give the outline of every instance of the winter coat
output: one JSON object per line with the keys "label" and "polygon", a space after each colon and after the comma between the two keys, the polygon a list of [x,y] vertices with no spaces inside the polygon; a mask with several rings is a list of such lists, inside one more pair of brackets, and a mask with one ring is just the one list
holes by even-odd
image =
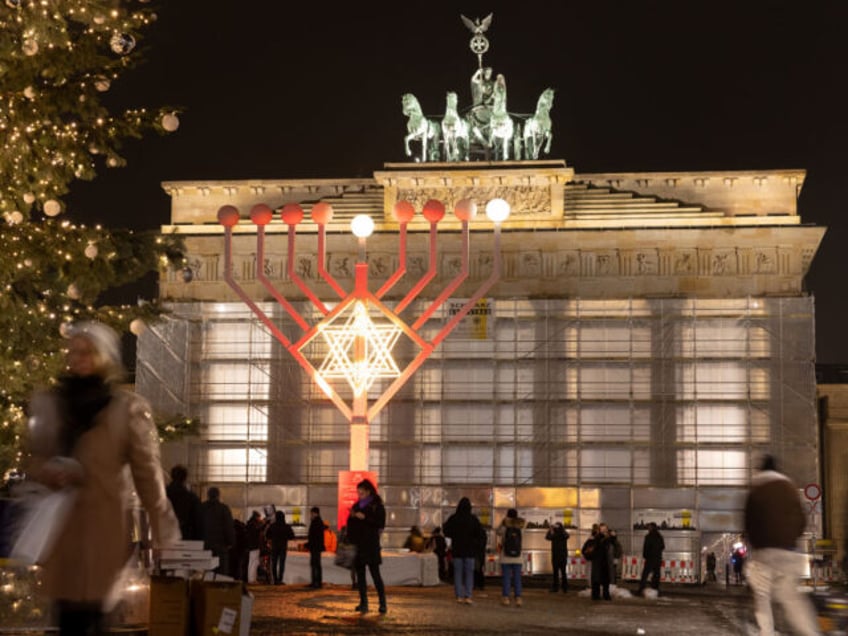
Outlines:
{"label": "winter coat", "polygon": [[[380,497],[376,493],[366,505],[359,500],[352,506],[347,528],[348,540],[357,546],[356,566],[361,567],[368,565],[378,565],[382,563],[380,541],[380,535],[385,526],[386,518],[386,510]],[[365,515],[364,519],[360,519],[355,516],[356,512],[361,512]]]}
{"label": "winter coat", "polygon": [[607,535],[597,534],[595,538],[590,540],[594,542],[594,550],[592,554],[591,565],[591,581],[603,584],[614,582],[615,573],[614,552],[614,547],[615,539]]}
{"label": "winter coat", "polygon": [[287,523],[282,515],[278,512],[275,516],[275,521],[270,525],[266,531],[266,539],[271,542],[271,550],[287,552],[288,541],[295,539],[295,535],[291,526]]}
{"label": "winter coat", "polygon": [[805,530],[806,522],[798,490],[788,477],[776,471],[762,471],[754,476],[746,501],[744,514],[746,535],[752,548],[779,548],[789,550],[795,550],[797,540]]}
{"label": "winter coat", "polygon": [[186,487],[184,483],[172,482],[166,488],[166,494],[171,503],[179,522],[182,538],[189,540],[197,540],[202,538],[201,533],[200,500],[198,496]]}
{"label": "winter coat", "polygon": [[500,564],[523,564],[524,560],[523,554],[524,552],[524,543],[522,540],[522,554],[512,557],[505,554],[502,548],[507,527],[515,527],[522,531],[526,524],[524,519],[520,517],[505,517],[502,522],[497,531],[498,538],[498,542],[501,547],[500,554]]}
{"label": "winter coat", "polygon": [[456,558],[476,558],[480,550],[480,542],[485,548],[485,531],[477,516],[473,515],[471,504],[467,498],[463,498],[459,503],[455,512],[448,518],[443,527],[444,536],[451,539],[451,557]]}
{"label": "winter coat", "polygon": [[[82,465],[84,477],[77,489],[77,497],[53,549],[44,564],[44,589],[53,598],[76,602],[99,602],[105,597],[131,553],[131,538],[127,512],[131,501],[127,466],[136,492],[149,516],[155,546],[169,545],[180,538],[179,523],[167,498],[160,459],[158,436],[147,401],[131,391],[113,388],[111,401],[94,417],[93,425],[78,438],[70,454]],[[28,446],[31,457],[27,470],[28,477],[37,481],[43,477],[42,468],[46,461],[58,455],[63,424],[58,397],[53,391],[35,395],[30,406],[32,416]]]}
{"label": "winter coat", "polygon": [[325,550],[324,536],[325,526],[321,516],[312,517],[308,530],[307,541],[307,548],[311,554],[319,554]]}
{"label": "winter coat", "polygon": [[560,565],[565,564],[567,557],[567,543],[570,535],[561,524],[557,524],[548,529],[545,539],[551,542],[551,556],[553,565]]}
{"label": "winter coat", "polygon": [[651,529],[645,537],[643,543],[643,548],[642,557],[649,563],[658,564],[662,561],[662,557],[665,546],[663,537],[657,529]]}
{"label": "winter coat", "polygon": [[202,536],[206,548],[216,553],[221,552],[234,545],[236,541],[234,523],[230,507],[217,499],[209,499],[201,504]]}

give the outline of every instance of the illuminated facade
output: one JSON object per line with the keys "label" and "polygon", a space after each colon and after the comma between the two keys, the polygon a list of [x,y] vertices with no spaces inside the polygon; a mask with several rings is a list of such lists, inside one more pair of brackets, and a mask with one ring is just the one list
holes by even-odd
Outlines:
{"label": "illuminated facade", "polygon": [[[334,297],[318,272],[321,266],[346,287],[353,282],[357,245],[348,227],[353,216],[368,213],[377,224],[368,245],[369,277],[378,284],[398,269],[397,224],[390,213],[397,200],[409,200],[420,213],[424,201],[505,198],[513,208],[502,232],[503,269],[500,280],[371,423],[369,465],[376,472],[391,518],[386,542],[399,545],[411,524],[430,530],[467,495],[485,521],[497,523],[511,505],[536,525],[557,518],[576,528],[569,546],[577,546],[592,523],[602,519],[618,530],[626,548],[641,546],[642,522],[667,522],[669,553],[690,554],[741,529],[740,507],[755,463],[764,451],[774,452],[797,483],[819,482],[814,355],[814,306],[802,283],[825,229],[801,223],[796,204],[805,174],[799,170],[601,174],[577,174],[561,160],[481,163],[388,164],[371,179],[280,180],[166,183],[172,202],[172,220],[163,232],[179,232],[187,241],[190,270],[161,279],[160,292],[174,313],[139,338],[137,389],[164,409],[198,416],[206,425],[203,437],[167,448],[166,461],[186,461],[196,482],[215,484],[237,512],[273,503],[296,517],[310,505],[321,505],[324,519],[334,520],[337,474],[349,466],[349,423],[224,282],[224,234],[214,215],[223,204],[237,206],[244,220],[233,228],[233,275],[245,291],[287,335],[297,327],[257,280],[257,266],[307,318],[316,310],[286,275],[287,249],[282,222],[270,222],[261,264],[247,213],[254,204],[331,203],[336,213],[327,230],[326,263],[316,263],[315,230],[300,226],[296,271],[324,300]],[[491,272],[491,229],[473,226],[469,280],[421,328],[422,335],[437,332]],[[428,267],[427,223],[421,218],[410,223],[405,277],[384,301],[391,307]],[[457,270],[461,245],[458,221],[445,218],[435,286],[415,303],[431,301]],[[400,341],[392,353],[401,364],[415,354]],[[377,378],[369,391],[379,391],[386,380]]]}

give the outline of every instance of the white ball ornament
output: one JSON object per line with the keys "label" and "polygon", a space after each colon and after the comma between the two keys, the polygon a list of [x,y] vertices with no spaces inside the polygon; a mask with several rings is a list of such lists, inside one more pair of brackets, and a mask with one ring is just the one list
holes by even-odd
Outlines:
{"label": "white ball ornament", "polygon": [[81,296],[79,288],[73,283],[68,286],[67,291],[67,296],[74,300],[78,300]]}
{"label": "white ball ornament", "polygon": [[24,193],[22,197],[24,202],[27,204],[32,204],[35,200],[36,199],[35,194],[31,192],[26,192],[28,193]]}
{"label": "white ball ornament", "polygon": [[47,216],[54,217],[60,214],[62,210],[59,202],[53,199],[49,199],[51,200],[46,201],[43,208],[44,212]]}
{"label": "white ball ornament", "polygon": [[114,157],[110,157],[107,159],[107,163],[108,167],[116,167],[120,164],[119,163],[118,159]]}
{"label": "white ball ornament", "polygon": [[130,332],[135,335],[139,336],[146,330],[147,326],[145,322],[140,318],[136,318],[130,323],[129,328]]}
{"label": "white ball ornament", "polygon": [[37,54],[39,50],[39,46],[37,40],[30,38],[28,38],[23,41],[22,45],[22,49],[23,53],[27,56],[33,56]]}
{"label": "white ball ornament", "polygon": [[20,224],[23,220],[23,214],[17,210],[13,210],[8,216],[8,220],[10,224],[15,225]]}
{"label": "white ball ornament", "polygon": [[105,77],[100,76],[95,79],[93,83],[95,89],[99,92],[105,92],[109,90],[111,84],[109,79]]}
{"label": "white ball ornament", "polygon": [[115,33],[110,40],[110,46],[112,51],[120,55],[127,55],[135,48],[136,42],[135,38],[132,35],[124,33]]}
{"label": "white ball ornament", "polygon": [[97,257],[98,253],[98,249],[96,245],[93,241],[89,241],[84,251],[84,255],[88,258],[92,260]]}
{"label": "white ball ornament", "polygon": [[59,329],[60,335],[65,338],[67,338],[71,329],[71,324],[67,322],[60,323]]}
{"label": "white ball ornament", "polygon": [[164,130],[168,132],[173,132],[177,130],[180,124],[179,119],[175,113],[168,113],[163,116],[161,120],[161,124]]}
{"label": "white ball ornament", "polygon": [[36,93],[35,89],[31,86],[27,86],[24,90],[23,93],[26,98],[30,100],[34,99],[36,95]]}

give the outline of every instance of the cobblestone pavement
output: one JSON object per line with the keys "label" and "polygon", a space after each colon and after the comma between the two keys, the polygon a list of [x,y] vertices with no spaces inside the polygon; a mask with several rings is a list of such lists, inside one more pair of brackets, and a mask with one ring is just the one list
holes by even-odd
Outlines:
{"label": "cobblestone pavement", "polygon": [[745,589],[740,587],[667,587],[659,598],[647,599],[622,592],[611,601],[592,601],[581,588],[564,593],[552,593],[541,587],[524,588],[522,608],[501,606],[499,585],[494,579],[483,592],[475,592],[473,606],[456,604],[452,585],[443,584],[435,587],[391,587],[387,589],[388,613],[384,616],[378,615],[374,589],[369,587],[371,612],[361,615],[354,611],[359,595],[348,586],[326,585],[319,591],[302,585],[270,586],[250,586],[255,596],[251,634],[261,636],[274,634],[417,635],[425,636],[483,634],[535,635],[540,634],[631,635],[697,634],[703,636],[749,634],[753,623],[750,599]]}

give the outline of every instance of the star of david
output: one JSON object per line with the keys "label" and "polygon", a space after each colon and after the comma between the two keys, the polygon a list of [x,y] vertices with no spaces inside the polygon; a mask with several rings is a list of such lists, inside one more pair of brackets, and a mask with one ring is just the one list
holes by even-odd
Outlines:
{"label": "star of david", "polygon": [[357,396],[367,391],[377,378],[396,378],[402,374],[391,355],[391,351],[403,331],[392,322],[376,323],[371,319],[368,309],[363,302],[355,302],[347,309],[341,312],[320,330],[328,346],[328,352],[317,372],[324,379],[345,378]]}

